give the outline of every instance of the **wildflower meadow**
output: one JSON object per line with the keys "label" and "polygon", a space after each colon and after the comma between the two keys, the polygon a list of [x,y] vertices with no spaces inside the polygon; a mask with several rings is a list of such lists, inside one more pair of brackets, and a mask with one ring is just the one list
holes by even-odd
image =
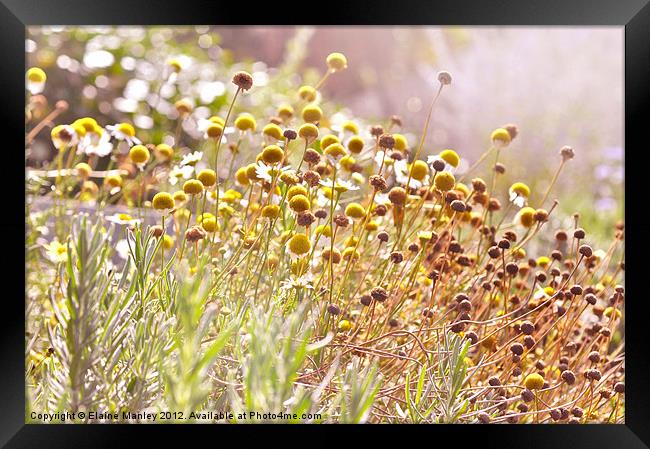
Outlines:
{"label": "wildflower meadow", "polygon": [[[82,61],[69,58],[56,65],[26,67],[26,151],[25,204],[26,233],[25,362],[26,422],[59,422],[75,413],[67,422],[354,423],[621,423],[625,421],[624,224],[619,220],[598,228],[596,238],[578,210],[567,212],[562,199],[574,195],[560,183],[589,150],[567,139],[538,149],[535,163],[550,172],[539,189],[539,179],[509,178],[520,133],[528,131],[514,120],[480,130],[484,145],[471,157],[457,146],[434,148],[427,139],[440,126],[435,117],[442,98],[453,101],[457,84],[454,73],[441,66],[425,90],[417,128],[399,116],[359,117],[328,97],[326,88],[347,72],[357,70],[354,60],[335,47],[308,73],[290,58],[295,46],[279,69],[235,58],[224,49],[211,60],[199,57],[212,43],[143,61],[110,42],[111,32],[79,31],[90,47]],[[50,80],[75,64],[94,81],[95,92],[71,85],[50,90]],[[106,70],[116,57],[123,61],[117,69]],[[103,95],[99,108],[87,100]]]}

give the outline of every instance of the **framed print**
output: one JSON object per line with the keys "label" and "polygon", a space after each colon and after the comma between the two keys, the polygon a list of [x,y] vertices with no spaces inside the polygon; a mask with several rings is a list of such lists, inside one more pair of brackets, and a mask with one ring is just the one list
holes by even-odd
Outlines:
{"label": "framed print", "polygon": [[87,5],[76,1],[29,2],[5,1],[2,7],[3,87],[7,163],[4,280],[19,293],[6,295],[3,384],[6,407],[0,440],[9,447],[91,447],[119,444],[122,432],[164,437],[170,432],[238,433],[251,423],[264,432],[325,432],[359,434],[438,436],[494,447],[648,448],[645,321],[643,175],[647,150],[643,132],[648,101],[650,8],[646,2],[408,2],[309,7],[291,3],[264,6],[190,1],[153,8],[147,2]]}

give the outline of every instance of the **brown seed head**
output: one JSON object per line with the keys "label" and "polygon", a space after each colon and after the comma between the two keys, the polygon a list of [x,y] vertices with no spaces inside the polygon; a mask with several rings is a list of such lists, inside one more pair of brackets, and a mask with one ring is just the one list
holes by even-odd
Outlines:
{"label": "brown seed head", "polygon": [[385,133],[379,136],[379,146],[386,149],[391,149],[393,148],[395,144],[395,140],[392,134],[389,134]]}
{"label": "brown seed head", "polygon": [[574,158],[574,151],[572,147],[568,146],[565,146],[561,148],[560,153],[564,161],[566,161]]}
{"label": "brown seed head", "polygon": [[252,76],[248,73],[244,71],[238,71],[233,75],[232,82],[241,89],[245,91],[250,89],[253,84],[253,80]]}
{"label": "brown seed head", "polygon": [[310,148],[305,151],[303,158],[304,161],[311,165],[314,165],[319,163],[321,159],[321,157],[319,153],[315,150],[311,148]]}
{"label": "brown seed head", "polygon": [[381,302],[385,301],[388,297],[388,293],[384,288],[380,287],[376,287],[371,290],[370,295],[374,300]]}
{"label": "brown seed head", "polygon": [[200,226],[195,225],[191,227],[186,231],[185,236],[188,242],[196,242],[202,239],[207,235],[205,230]]}
{"label": "brown seed head", "polygon": [[377,191],[384,191],[387,187],[387,183],[384,177],[380,175],[372,175],[369,180],[372,187]]}
{"label": "brown seed head", "polygon": [[401,187],[394,187],[389,191],[388,197],[392,204],[400,206],[404,205],[406,200],[407,194],[405,189]]}

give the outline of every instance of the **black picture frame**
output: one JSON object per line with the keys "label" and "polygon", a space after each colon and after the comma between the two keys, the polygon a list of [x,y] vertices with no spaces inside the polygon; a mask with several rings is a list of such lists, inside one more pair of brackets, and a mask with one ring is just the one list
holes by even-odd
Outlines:
{"label": "black picture frame", "polygon": [[[267,24],[434,25],[604,25],[625,27],[625,144],[626,250],[626,425],[521,425],[358,426],[295,426],[289,429],[291,441],[313,442],[312,433],[327,432],[330,444],[354,444],[347,438],[353,434],[377,433],[380,438],[398,437],[402,443],[421,437],[429,444],[458,444],[462,447],[501,448],[641,448],[650,446],[650,391],[648,379],[650,371],[650,352],[648,348],[648,295],[644,292],[647,270],[649,220],[644,211],[648,162],[647,110],[650,103],[650,6],[647,0],[514,0],[396,1],[307,3],[290,0],[266,3],[187,0],[176,2],[115,0],[95,2],[76,0],[0,0],[0,122],[2,129],[3,176],[10,176],[5,186],[22,185],[24,181],[22,143],[24,105],[25,27],[31,25],[107,25]],[[24,355],[24,273],[21,263],[25,257],[18,236],[26,228],[20,217],[24,209],[24,197],[10,187],[1,195],[4,212],[0,221],[3,255],[0,260],[4,291],[0,296],[3,307],[0,329],[2,333],[0,443],[9,447],[103,447],[129,444],[136,434],[153,447],[155,439],[170,442],[174,436],[181,436],[187,444],[195,445],[199,434],[206,434],[214,444],[225,444],[225,434],[242,433],[237,441],[267,444],[287,444],[284,436],[277,435],[278,440],[262,440],[259,433],[287,431],[286,426],[257,426],[252,430],[239,426],[25,425]],[[558,83],[561,79],[562,67],[558,67]]]}

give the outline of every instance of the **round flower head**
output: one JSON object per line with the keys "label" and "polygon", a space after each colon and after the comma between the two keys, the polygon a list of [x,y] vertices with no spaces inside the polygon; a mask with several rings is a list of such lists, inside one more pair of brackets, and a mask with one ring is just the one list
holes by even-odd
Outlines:
{"label": "round flower head", "polygon": [[214,232],[218,230],[219,226],[217,222],[216,217],[212,216],[208,217],[204,217],[201,221],[201,225],[204,230],[208,232]]}
{"label": "round flower head", "polygon": [[32,95],[40,94],[44,89],[47,76],[43,70],[37,67],[33,67],[28,69],[26,73],[26,86]]}
{"label": "round flower head", "polygon": [[364,208],[361,204],[353,202],[347,205],[345,209],[345,215],[354,219],[360,219],[366,217],[366,212]]}
{"label": "round flower head", "polygon": [[340,143],[340,139],[336,136],[332,134],[329,134],[324,136],[321,140],[320,144],[321,148],[326,148],[330,145],[334,143]]}
{"label": "round flower head", "polygon": [[122,183],[122,178],[121,176],[116,174],[117,175],[109,175],[104,178],[104,185],[108,186],[112,188],[116,188],[121,187]]}
{"label": "round flower head", "polygon": [[183,184],[183,190],[186,194],[191,195],[197,195],[203,193],[204,187],[203,189],[203,185],[200,180],[192,179],[187,181]]}
{"label": "round flower head", "polygon": [[411,174],[412,178],[416,180],[421,181],[425,179],[429,172],[429,167],[424,161],[420,160],[415,160],[411,167]]}
{"label": "round flower head", "polygon": [[352,171],[356,163],[356,161],[353,156],[347,155],[340,160],[340,162],[341,166],[345,169],[349,171]]}
{"label": "round flower head", "polygon": [[208,212],[205,212],[197,216],[197,223],[201,223],[205,220],[210,218],[214,218],[214,216],[212,213]]}
{"label": "round flower head", "polygon": [[530,191],[529,187],[525,184],[520,182],[515,182],[509,189],[509,198],[511,202],[520,207],[524,206],[526,200],[530,195]]}
{"label": "round flower head", "polygon": [[287,243],[287,247],[290,254],[297,257],[307,254],[311,248],[311,244],[308,237],[305,234],[299,233],[291,237]]}
{"label": "round flower head", "polygon": [[87,133],[92,132],[98,132],[100,128],[96,120],[90,117],[86,117],[75,120],[71,125],[79,136],[83,136]]}
{"label": "round flower head", "polygon": [[205,187],[209,187],[216,184],[217,177],[215,171],[211,169],[203,169],[198,173],[197,178]]}
{"label": "round flower head", "polygon": [[265,147],[262,153],[262,159],[265,163],[270,164],[274,164],[278,163],[282,161],[284,157],[284,151],[279,146],[275,145],[270,145]]}
{"label": "round flower head", "polygon": [[349,140],[347,146],[351,153],[358,154],[363,150],[364,145],[364,141],[361,137],[357,136],[354,136]]}
{"label": "round flower head", "polygon": [[318,128],[314,125],[310,123],[306,123],[300,127],[297,134],[308,142],[310,142],[317,138],[319,134]]}
{"label": "round flower head", "polygon": [[564,161],[566,161],[574,158],[575,154],[573,148],[569,146],[563,146],[561,149],[560,153]]}
{"label": "round flower head", "polygon": [[334,72],[343,70],[347,68],[347,58],[341,53],[335,52],[329,54],[326,59],[327,64],[330,70],[330,71]]}
{"label": "round flower head", "polygon": [[72,126],[68,125],[56,125],[51,131],[51,137],[53,145],[58,149],[62,150],[66,148],[71,145],[74,145],[78,139],[77,138],[77,134],[75,130]]}
{"label": "round flower head", "polygon": [[407,193],[405,189],[401,187],[393,187],[388,194],[388,198],[391,203],[398,206],[401,206],[405,204],[407,196]]}
{"label": "round flower head", "polygon": [[137,165],[143,165],[149,160],[150,156],[149,150],[143,145],[135,145],[130,149],[129,153],[129,157],[132,162]]}
{"label": "round flower head", "polygon": [[316,99],[317,95],[317,92],[313,87],[309,86],[303,86],[299,88],[298,93],[299,97],[303,100],[308,102],[312,102]]}
{"label": "round flower head", "polygon": [[166,235],[163,235],[163,241],[162,245],[165,250],[171,250],[174,246],[174,239],[170,236],[168,234],[164,234]]}
{"label": "round flower head", "polygon": [[544,378],[540,374],[536,373],[530,373],[524,380],[524,385],[527,389],[532,390],[538,390],[543,388],[544,382]]}
{"label": "round flower head", "polygon": [[206,237],[207,233],[201,226],[195,225],[189,228],[185,233],[185,237],[187,241],[192,243],[197,242],[202,239]]}
{"label": "round flower head", "polygon": [[459,164],[460,160],[459,156],[455,151],[450,149],[447,149],[440,152],[438,156],[448,164],[455,168],[457,168]]}
{"label": "round flower head", "polygon": [[250,182],[248,178],[247,173],[246,167],[240,167],[236,172],[235,177],[238,183],[243,186],[246,186],[250,184]]}
{"label": "round flower head", "polygon": [[290,188],[287,193],[287,200],[291,200],[294,196],[299,195],[307,196],[308,194],[307,190],[301,185],[295,185]]}
{"label": "round flower head", "polygon": [[263,134],[276,140],[281,140],[283,137],[283,132],[281,128],[277,125],[273,123],[271,123],[266,125],[263,129]]}
{"label": "round flower head", "polygon": [[177,101],[174,105],[177,111],[181,117],[185,117],[191,113],[193,109],[193,104],[187,99],[182,99]]}
{"label": "round flower head", "polygon": [[244,71],[238,71],[233,75],[232,82],[239,88],[245,91],[250,89],[253,84],[253,80],[252,76],[248,73]]}
{"label": "round flower head", "polygon": [[359,133],[359,129],[357,125],[353,122],[351,121],[347,121],[343,123],[342,127],[343,131],[347,131],[355,135]]}
{"label": "round flower head", "polygon": [[268,205],[263,207],[261,213],[262,217],[270,219],[274,219],[278,217],[280,212],[280,209],[278,205],[272,204],[274,205]]}
{"label": "round flower head", "polygon": [[515,223],[520,224],[525,227],[528,228],[532,227],[535,222],[535,209],[528,207],[522,207],[515,217]]}
{"label": "round flower head", "polygon": [[174,192],[172,196],[173,196],[175,203],[180,204],[181,204],[185,203],[188,199],[188,197],[186,193],[182,190],[177,190],[179,191]]}
{"label": "round flower head", "polygon": [[366,222],[365,229],[368,231],[373,232],[378,230],[379,226],[377,222],[373,220]]}
{"label": "round flower head", "polygon": [[315,123],[320,121],[322,117],[322,112],[321,108],[315,105],[308,105],[303,108],[302,113],[302,117],[305,122],[311,123]]}
{"label": "round flower head", "polygon": [[337,161],[347,155],[346,149],[340,143],[336,143],[330,145],[323,150],[324,154],[335,161]]}
{"label": "round flower head", "polygon": [[171,159],[174,153],[173,148],[169,145],[162,143],[156,146],[154,153],[157,159],[161,161],[167,161]]}
{"label": "round flower head", "polygon": [[332,228],[329,226],[324,225],[320,225],[315,228],[314,233],[317,235],[321,235],[325,237],[330,238],[332,235]]}
{"label": "round flower head", "polygon": [[219,139],[223,134],[224,129],[222,124],[216,123],[209,123],[206,128],[206,129],[204,137],[206,138]]}
{"label": "round flower head", "polygon": [[158,192],[154,197],[152,201],[153,208],[159,210],[172,209],[175,207],[175,203],[174,199],[170,193],[166,192]]}
{"label": "round flower head", "polygon": [[525,184],[520,182],[515,182],[517,183],[512,184],[509,190],[510,193],[514,193],[521,196],[527,197],[530,195],[530,191],[529,187]]}
{"label": "round flower head", "polygon": [[28,69],[26,73],[27,77],[28,80],[35,83],[43,83],[45,82],[47,77],[46,76],[45,72],[40,68],[36,67],[31,67],[33,68]]}
{"label": "round flower head", "polygon": [[212,116],[210,117],[209,117],[208,121],[222,126],[223,127],[225,127],[225,120],[222,118],[218,116]]}
{"label": "round flower head", "polygon": [[92,171],[92,168],[86,163],[82,162],[75,165],[75,169],[77,173],[78,176],[83,179],[87,179],[89,178]]}
{"label": "round flower head", "polygon": [[351,330],[352,326],[349,320],[341,320],[340,322],[339,320],[337,327],[339,331],[344,332],[349,332],[347,331]]}
{"label": "round flower head", "polygon": [[245,131],[249,130],[254,131],[256,130],[256,122],[254,118],[251,114],[247,113],[242,113],[234,120],[235,127],[241,131]]}
{"label": "round flower head", "polygon": [[281,118],[286,121],[292,118],[294,114],[294,110],[290,105],[286,104],[284,104],[279,107],[277,111],[277,115]]}
{"label": "round flower head", "polygon": [[380,135],[378,141],[379,146],[386,149],[393,149],[395,144],[395,140],[392,134],[387,133],[383,133],[385,134]]}
{"label": "round flower head", "polygon": [[455,184],[455,177],[450,173],[445,171],[437,174],[435,178],[434,183],[436,188],[442,191],[448,191],[454,188]]}
{"label": "round flower head", "polygon": [[310,201],[306,196],[301,194],[297,194],[292,197],[289,201],[289,205],[292,210],[298,213],[303,212],[310,209]]}
{"label": "round flower head", "polygon": [[439,82],[443,85],[447,85],[451,84],[452,80],[452,77],[450,73],[446,71],[440,71],[437,77]]}
{"label": "round flower head", "polygon": [[360,259],[360,252],[354,249],[354,247],[348,247],[346,248],[345,248],[342,254],[342,258],[345,260],[352,260],[356,261]]}
{"label": "round flower head", "polygon": [[300,179],[293,170],[282,171],[279,177],[280,181],[288,185],[294,185],[299,183]]}
{"label": "round flower head", "polygon": [[401,151],[405,150],[408,146],[408,142],[405,136],[401,134],[393,134],[393,137],[395,141],[394,145],[394,149]]}
{"label": "round flower head", "polygon": [[339,250],[335,248],[334,248],[332,252],[330,248],[327,248],[323,250],[321,254],[324,260],[328,262],[330,261],[330,257],[333,264],[337,264],[340,263],[341,259],[341,254]]}
{"label": "round flower head", "polygon": [[505,147],[510,143],[512,139],[510,133],[506,129],[502,128],[498,128],[492,132],[491,136],[491,140],[495,146],[501,148]]}

